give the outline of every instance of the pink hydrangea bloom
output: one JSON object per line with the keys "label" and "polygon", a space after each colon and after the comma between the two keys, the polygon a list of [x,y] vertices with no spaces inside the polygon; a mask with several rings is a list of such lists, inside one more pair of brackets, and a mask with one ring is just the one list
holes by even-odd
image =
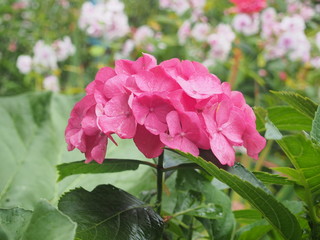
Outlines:
{"label": "pink hydrangea bloom", "polygon": [[111,135],[115,134],[124,139],[132,139],[140,151],[148,158],[158,157],[162,153],[165,146],[198,155],[201,150],[210,150],[222,164],[233,165],[235,161],[235,147],[245,148],[249,156],[256,158],[265,145],[265,139],[256,131],[255,116],[252,110],[246,103],[241,92],[231,91],[229,83],[221,83],[217,76],[210,73],[206,67],[199,63],[186,60],[172,59],[158,64],[153,56],[145,54],[135,61],[123,60],[116,61],[114,69],[106,67],[99,70],[94,81],[87,86],[86,95],[73,109],[65,133],[69,151],[76,148],[85,153],[87,162],[94,161],[102,163],[105,157],[108,138],[114,141]]}

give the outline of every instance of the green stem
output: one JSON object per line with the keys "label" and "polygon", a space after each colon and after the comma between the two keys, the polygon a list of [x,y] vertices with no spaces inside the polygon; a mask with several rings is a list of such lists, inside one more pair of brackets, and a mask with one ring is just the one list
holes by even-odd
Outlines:
{"label": "green stem", "polygon": [[157,201],[156,199],[157,213],[160,214],[161,212],[161,203],[162,199],[163,181],[163,165],[164,155],[163,153],[158,157],[157,174]]}

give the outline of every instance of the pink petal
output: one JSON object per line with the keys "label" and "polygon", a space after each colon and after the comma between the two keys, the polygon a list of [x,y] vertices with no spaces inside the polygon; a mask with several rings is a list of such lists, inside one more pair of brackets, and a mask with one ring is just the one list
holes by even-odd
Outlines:
{"label": "pink petal", "polygon": [[85,153],[86,159],[86,163],[90,162],[93,160],[99,163],[102,163],[104,160],[106,152],[107,144],[107,136],[105,135],[97,134],[96,136],[88,137],[86,139],[87,145],[87,149]]}
{"label": "pink petal", "polygon": [[160,156],[163,151],[164,145],[160,140],[159,136],[151,134],[144,126],[138,125],[136,134],[134,137],[134,141],[138,149],[148,158],[154,158]]}
{"label": "pink petal", "polygon": [[107,67],[102,67],[104,68],[99,69],[95,77],[95,80],[89,84],[86,88],[86,93],[89,94],[93,94],[93,93],[96,88],[98,82],[103,83],[107,81],[109,79],[116,75],[115,71],[111,68]]}
{"label": "pink petal", "polygon": [[81,122],[82,128],[85,134],[88,135],[93,136],[91,135],[96,135],[99,131],[97,124],[97,117],[95,113],[95,106],[92,106],[86,113],[86,114]]}
{"label": "pink petal", "polygon": [[258,155],[266,145],[266,140],[258,133],[256,129],[252,127],[248,127],[245,132],[243,137],[244,141],[244,146],[247,150],[247,154],[251,157],[255,159],[258,159]]}
{"label": "pink petal", "polygon": [[129,96],[125,95],[120,95],[113,98],[107,102],[104,108],[104,114],[98,117],[98,125],[102,132],[106,134],[114,133],[118,134],[122,138],[131,138],[134,136],[136,129],[136,122],[132,114],[132,112],[128,104],[128,100]]}
{"label": "pink petal", "polygon": [[103,93],[106,98],[112,98],[118,95],[122,95],[126,93],[127,93],[125,86],[127,78],[128,78],[127,76],[123,74],[119,74],[114,77],[109,79],[104,85],[103,89]]}
{"label": "pink petal", "polygon": [[215,94],[219,94],[222,93],[220,82],[214,75],[210,74],[193,74],[187,81],[182,79],[183,78],[177,78],[177,80],[180,85],[188,95],[194,98],[198,99],[202,99],[210,97]]}
{"label": "pink petal", "polygon": [[222,133],[228,140],[236,145],[241,145],[243,141],[242,138],[243,134],[245,130],[246,126],[245,120],[241,113],[237,111],[237,108],[233,108],[228,121],[221,126],[220,126]]}
{"label": "pink petal", "polygon": [[224,165],[226,165],[233,166],[235,161],[235,152],[233,148],[223,135],[218,133],[216,133],[211,136],[210,143],[211,149],[214,154],[220,162]]}
{"label": "pink petal", "polygon": [[224,100],[216,105],[216,110],[215,116],[218,128],[219,127],[220,127],[224,124],[229,121],[230,116],[233,106],[231,102],[226,100]]}
{"label": "pink petal", "polygon": [[174,136],[182,132],[180,120],[178,113],[176,111],[172,111],[168,113],[166,117],[166,123],[167,121],[169,131],[171,136]]}
{"label": "pink petal", "polygon": [[179,135],[173,137],[167,134],[163,133],[161,134],[160,135],[160,140],[167,146],[173,149],[177,149],[181,151],[190,153],[193,155],[198,156],[199,154],[199,150],[198,148],[193,142],[186,138]]}

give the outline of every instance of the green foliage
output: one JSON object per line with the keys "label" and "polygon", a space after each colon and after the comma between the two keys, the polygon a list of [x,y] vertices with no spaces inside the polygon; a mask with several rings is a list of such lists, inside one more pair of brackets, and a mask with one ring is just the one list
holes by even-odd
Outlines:
{"label": "green foliage", "polygon": [[320,106],[318,106],[318,108],[315,114],[315,117],[312,123],[312,129],[310,134],[312,138],[313,138],[320,143]]}
{"label": "green foliage", "polygon": [[241,196],[245,199],[254,207],[262,213],[262,214],[277,231],[281,234],[284,239],[293,240],[297,239],[301,239],[302,232],[299,224],[295,216],[284,206],[279,202],[270,194],[266,192],[260,187],[255,186],[248,182],[219,168],[211,163],[206,161],[199,157],[195,157],[189,154],[178,152],[183,156],[188,158],[198,164],[210,174],[228,185]]}
{"label": "green foliage", "polygon": [[163,222],[161,217],[155,213],[153,209],[143,202],[131,195],[111,185],[98,185],[91,193],[81,188],[67,193],[61,198],[58,205],[60,210],[69,216],[78,224],[76,237],[83,240],[92,239],[102,240],[107,239],[116,239],[131,240],[136,239],[147,240],[160,239],[162,234]]}
{"label": "green foliage", "polygon": [[26,210],[20,208],[4,209],[0,209],[0,234],[1,240],[21,240],[19,239],[28,240],[73,240],[75,236],[76,224],[54,207],[45,201],[39,201],[35,207],[34,211]]}
{"label": "green foliage", "polygon": [[281,91],[277,92],[273,91],[271,92],[281,99],[286,102],[296,110],[298,111],[307,117],[311,119],[313,119],[318,106],[317,104],[308,98],[294,92]]}

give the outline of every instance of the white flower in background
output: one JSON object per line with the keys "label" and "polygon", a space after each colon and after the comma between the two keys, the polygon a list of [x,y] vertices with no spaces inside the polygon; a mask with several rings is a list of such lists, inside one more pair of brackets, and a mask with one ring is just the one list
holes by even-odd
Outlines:
{"label": "white flower in background", "polygon": [[219,24],[216,29],[216,32],[220,35],[224,36],[225,40],[231,43],[233,42],[236,36],[234,32],[233,32],[231,27],[229,26],[231,25],[225,24]]}
{"label": "white flower in background", "polygon": [[181,15],[187,11],[189,8],[190,10],[190,6],[188,2],[189,1],[183,0],[159,0],[159,4],[161,8],[166,9],[167,9],[171,10],[175,12],[179,15]]}
{"label": "white flower in background", "polygon": [[287,11],[290,15],[294,15],[295,14],[299,15],[306,21],[310,20],[315,14],[315,10],[310,6],[310,2],[306,1],[301,1],[291,0],[287,0]]}
{"label": "white flower in background", "polygon": [[54,92],[59,92],[60,90],[59,84],[59,80],[56,76],[52,75],[48,75],[50,76],[45,77],[43,83],[43,88],[46,90]]}
{"label": "white flower in background", "polygon": [[210,31],[210,25],[208,23],[204,23],[198,22],[200,23],[196,23],[194,27],[192,28],[191,32],[191,36],[195,39],[200,42],[206,41]]}
{"label": "white flower in background", "polygon": [[259,19],[258,14],[251,15],[245,14],[239,14],[235,16],[233,20],[233,26],[236,31],[243,34],[247,36],[253,35],[259,32]]}
{"label": "white flower in background", "polygon": [[35,71],[39,72],[43,72],[45,70],[54,70],[58,68],[57,63],[57,57],[55,52],[52,46],[45,44],[43,40],[39,40],[35,45],[33,50],[34,52],[33,62],[35,69]]}
{"label": "white flower in background", "polygon": [[30,72],[32,68],[32,60],[31,56],[25,55],[20,55],[17,60],[17,64],[16,62],[17,67],[21,73],[26,74]]}
{"label": "white flower in background", "polygon": [[67,59],[70,56],[74,55],[76,50],[75,46],[73,45],[69,36],[66,36],[62,39],[64,40],[56,40],[52,45],[56,53],[57,59],[59,61],[63,61]]}
{"label": "white flower in background", "polygon": [[118,0],[109,0],[106,2],[100,2],[95,5],[90,2],[86,2],[82,5],[81,12],[79,20],[79,27],[83,30],[85,30],[88,35],[92,37],[103,37],[108,40],[114,40],[122,37],[126,35],[130,30],[127,16],[124,12],[124,4]]}
{"label": "white flower in background", "polygon": [[207,64],[214,65],[212,64],[218,61],[222,62],[226,61],[227,58],[232,48],[232,44],[234,39],[235,39],[235,35],[230,26],[225,24],[219,24],[216,29],[215,33],[209,35],[207,41],[210,46],[209,54],[207,60],[204,62]]}
{"label": "white flower in background", "polygon": [[180,27],[178,31],[178,35],[179,43],[182,45],[186,43],[186,41],[191,34],[191,22],[188,20],[186,20]]}
{"label": "white flower in background", "polygon": [[133,39],[136,44],[139,45],[145,42],[149,39],[153,38],[155,35],[154,31],[148,26],[146,25],[139,27],[134,34]]}
{"label": "white flower in background", "polygon": [[129,57],[129,56],[134,49],[135,48],[135,44],[133,40],[132,39],[128,39],[128,41],[127,39],[123,46],[122,51],[121,53],[123,57]]}
{"label": "white flower in background", "polygon": [[270,7],[264,10],[263,11],[260,16],[261,17],[261,21],[262,23],[266,23],[272,21],[276,21],[277,14],[275,9]]}
{"label": "white flower in background", "polygon": [[305,23],[304,19],[300,16],[299,15],[295,15],[291,17],[289,16],[285,16],[282,20],[280,24],[281,30],[286,31],[304,31],[305,27]]}
{"label": "white flower in background", "polygon": [[199,15],[199,13],[203,12],[203,9],[206,3],[206,0],[163,0],[159,0],[159,4],[161,8],[166,9],[168,9],[174,12],[179,15],[181,15],[185,13],[186,11],[191,10],[193,14],[194,13],[197,13],[194,15]]}

